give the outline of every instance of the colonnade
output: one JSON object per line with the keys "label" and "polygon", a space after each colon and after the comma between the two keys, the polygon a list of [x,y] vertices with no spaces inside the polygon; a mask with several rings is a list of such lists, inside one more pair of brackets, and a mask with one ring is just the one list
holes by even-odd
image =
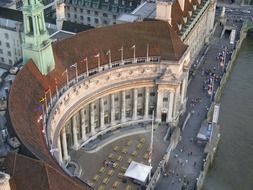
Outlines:
{"label": "colonnade", "polygon": [[[101,97],[98,99],[83,107],[71,117],[71,118],[62,129],[58,141],[58,161],[61,163],[70,159],[68,152],[69,149],[77,150],[80,146],[80,144],[84,142],[89,138],[97,134],[98,132],[103,131],[118,124],[123,124],[129,121],[142,121],[150,119],[153,111],[156,107],[156,121],[161,123],[161,116],[166,109],[166,122],[172,121],[176,113],[175,109],[178,109],[176,103],[183,101],[179,93],[181,93],[184,97],[186,83],[182,81],[182,89],[178,92],[180,88],[179,85],[175,92],[170,91],[167,89],[162,89],[155,87],[148,87],[136,88],[125,90]],[[66,126],[70,127],[70,134],[66,132]]]}

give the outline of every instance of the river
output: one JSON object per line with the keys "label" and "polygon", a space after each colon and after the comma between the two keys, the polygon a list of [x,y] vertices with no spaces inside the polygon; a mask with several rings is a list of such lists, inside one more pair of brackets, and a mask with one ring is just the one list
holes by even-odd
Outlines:
{"label": "river", "polygon": [[221,138],[215,158],[213,167],[210,169],[204,185],[204,190],[253,190],[253,35],[249,35],[244,41],[229,80],[225,88],[221,101],[221,111],[219,120],[221,127]]}

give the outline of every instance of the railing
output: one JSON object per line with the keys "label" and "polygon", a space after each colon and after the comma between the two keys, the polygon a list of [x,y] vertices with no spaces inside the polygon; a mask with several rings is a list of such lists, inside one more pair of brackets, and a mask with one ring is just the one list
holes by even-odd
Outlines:
{"label": "railing", "polygon": [[[87,72],[83,73],[72,79],[58,90],[58,93],[54,94],[48,102],[46,102],[46,108],[45,113],[43,117],[43,131],[46,133],[45,136],[48,145],[51,149],[51,144],[48,140],[47,138],[50,133],[48,127],[49,123],[48,122],[48,117],[53,108],[54,107],[55,107],[58,102],[59,99],[62,95],[67,94],[66,92],[76,85],[76,86],[93,75],[97,75],[99,73],[105,72],[115,68],[116,67],[126,66],[132,64],[153,63],[159,63],[160,61],[160,56],[151,56],[149,57],[142,57],[126,59],[122,60],[118,60],[114,62],[103,65],[102,65],[98,68],[90,69],[87,74]],[[64,101],[68,101],[69,97],[66,97]]]}

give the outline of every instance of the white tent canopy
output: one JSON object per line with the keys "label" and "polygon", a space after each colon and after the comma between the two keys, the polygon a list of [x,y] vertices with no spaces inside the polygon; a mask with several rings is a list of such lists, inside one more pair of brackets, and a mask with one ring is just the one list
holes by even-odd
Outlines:
{"label": "white tent canopy", "polygon": [[142,182],[145,182],[151,171],[152,167],[150,166],[145,165],[134,161],[132,161],[129,166],[124,175],[124,176],[132,178]]}

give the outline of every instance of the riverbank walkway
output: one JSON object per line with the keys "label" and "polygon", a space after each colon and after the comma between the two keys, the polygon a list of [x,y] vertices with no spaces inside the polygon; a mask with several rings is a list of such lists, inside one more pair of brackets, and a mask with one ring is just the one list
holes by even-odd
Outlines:
{"label": "riverbank walkway", "polygon": [[[195,189],[197,178],[203,166],[205,156],[204,153],[204,149],[205,145],[196,142],[196,137],[202,122],[206,119],[208,110],[211,104],[211,97],[208,93],[210,78],[215,81],[211,85],[213,88],[214,94],[219,84],[219,79],[226,70],[219,65],[219,54],[225,55],[225,63],[229,62],[232,48],[229,42],[229,36],[226,32],[221,39],[222,27],[223,26],[217,25],[213,35],[211,36],[209,45],[205,55],[200,55],[199,57],[193,65],[193,69],[191,81],[188,87],[187,95],[188,99],[186,112],[181,122],[181,124],[188,114],[191,113],[191,116],[181,133],[181,140],[178,144],[175,150],[171,153],[171,157],[165,170],[165,172],[161,177],[157,184],[156,189],[184,190],[183,189],[191,190]],[[200,58],[204,56],[204,58]]]}

